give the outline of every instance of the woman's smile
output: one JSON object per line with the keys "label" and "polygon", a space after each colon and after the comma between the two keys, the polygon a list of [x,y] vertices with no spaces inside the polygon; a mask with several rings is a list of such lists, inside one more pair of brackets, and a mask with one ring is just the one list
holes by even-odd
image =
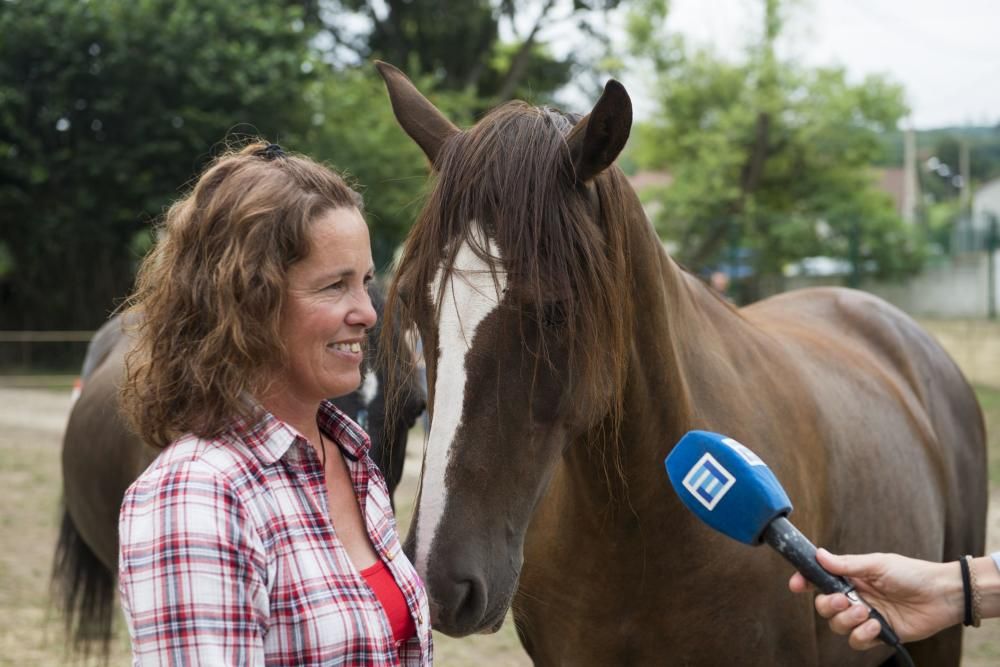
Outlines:
{"label": "woman's smile", "polygon": [[362,341],[349,341],[347,342],[338,342],[330,343],[326,346],[328,350],[337,354],[352,359],[356,359],[360,364],[362,357],[362,350],[363,348]]}

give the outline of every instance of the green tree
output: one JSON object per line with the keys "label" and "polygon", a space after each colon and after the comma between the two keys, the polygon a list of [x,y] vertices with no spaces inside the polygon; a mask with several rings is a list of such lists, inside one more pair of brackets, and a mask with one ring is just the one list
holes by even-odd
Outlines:
{"label": "green tree", "polygon": [[[620,0],[523,0],[476,0],[463,4],[462,12],[444,0],[371,2],[367,0],[333,0],[321,14],[324,29],[316,40],[317,56],[327,66],[317,65],[318,77],[306,93],[314,118],[305,142],[310,153],[352,173],[364,192],[377,266],[385,269],[419,210],[429,170],[420,152],[398,127],[388,103],[382,83],[369,62],[377,57],[402,67],[458,125],[471,124],[479,113],[512,96],[550,104],[554,92],[566,83],[572,72],[600,52],[604,36],[597,18],[605,10],[618,5]],[[572,58],[560,59],[551,55],[543,39],[548,29],[573,25],[593,48],[584,55],[577,49]],[[500,40],[501,26],[521,25],[521,32],[511,30],[514,39]]]}
{"label": "green tree", "polygon": [[[313,112],[312,122],[301,143],[310,155],[327,162],[346,174],[364,195],[367,220],[371,229],[374,259],[380,272],[388,269],[396,249],[405,237],[419,210],[428,180],[429,167],[423,153],[400,129],[391,110],[382,80],[371,66],[323,70],[317,80],[308,87],[306,99]],[[456,93],[437,93],[430,96],[456,123],[470,122],[471,95]],[[417,78],[417,83],[425,90],[430,89],[430,81]]]}
{"label": "green tree", "polygon": [[[93,328],[130,289],[136,261],[150,244],[149,225],[222,146],[223,138],[258,134],[321,159],[353,175],[365,193],[377,263],[384,268],[415,217],[428,172],[421,154],[397,127],[370,58],[380,56],[400,64],[461,124],[502,98],[519,96],[545,102],[591,54],[554,58],[545,44],[553,28],[571,25],[586,32],[590,46],[604,39],[599,14],[621,0],[475,0],[456,12],[454,3],[344,0],[174,0],[6,0],[0,8],[0,206],[0,328]],[[519,26],[512,39],[500,40],[500,25]]]}
{"label": "green tree", "polygon": [[0,295],[0,328],[90,328],[103,321],[114,301],[129,291],[135,259],[128,251],[134,239],[170,202],[211,156],[212,148],[233,129],[279,139],[303,135],[311,118],[301,91],[313,77],[308,68],[310,30],[300,7],[242,0],[223,3],[206,0],[20,0],[0,3],[0,214],[0,243],[6,248],[7,266]]}
{"label": "green tree", "polygon": [[[427,76],[438,90],[470,92],[477,112],[514,97],[542,103],[550,101],[552,93],[569,81],[574,72],[594,66],[592,54],[581,48],[564,57],[553,56],[544,41],[545,32],[551,28],[573,26],[593,42],[606,41],[607,36],[596,17],[620,4],[621,0],[473,0],[463,3],[459,11],[452,0],[387,0],[378,3],[367,0],[337,0],[332,2],[327,27],[335,42],[358,60],[383,59],[405,69],[410,75]],[[355,14],[354,24],[362,23],[367,27],[359,31],[342,28],[344,11]],[[514,38],[505,42],[501,37],[503,25]]]}
{"label": "green tree", "polygon": [[658,109],[652,119],[638,128],[633,156],[644,168],[669,170],[675,182],[651,196],[662,205],[656,223],[662,236],[678,243],[680,259],[697,270],[719,262],[736,245],[750,249],[757,274],[781,272],[783,265],[814,254],[856,259],[867,270],[883,276],[909,272],[919,267],[923,246],[918,234],[899,219],[889,198],[878,191],[870,165],[883,154],[880,133],[893,128],[906,111],[901,87],[877,75],[852,85],[841,68],[811,69],[776,58],[774,45],[782,26],[778,0],[766,0],[762,37],[741,62],[726,61],[707,51],[690,49],[680,38],[663,33],[662,22],[668,7],[662,0],[647,0],[644,13],[632,13],[629,24],[633,53],[652,63],[657,73]]}

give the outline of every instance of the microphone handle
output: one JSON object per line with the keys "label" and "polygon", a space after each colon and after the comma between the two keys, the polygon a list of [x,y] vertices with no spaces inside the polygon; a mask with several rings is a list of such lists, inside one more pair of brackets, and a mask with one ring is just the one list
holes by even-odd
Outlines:
{"label": "microphone handle", "polygon": [[[770,522],[763,532],[763,539],[789,562],[811,583],[825,594],[844,593],[853,604],[862,604],[863,602],[850,582],[845,578],[826,571],[816,560],[816,547],[784,516],[779,516]],[[878,620],[881,626],[879,638],[889,646],[898,646],[899,639],[884,617],[868,604],[869,617]]]}
{"label": "microphone handle", "polygon": [[779,516],[770,522],[763,533],[763,539],[796,568],[808,581],[825,594],[842,593],[847,594],[855,589],[845,578],[830,573],[821,567],[816,559],[816,547],[784,516]]}

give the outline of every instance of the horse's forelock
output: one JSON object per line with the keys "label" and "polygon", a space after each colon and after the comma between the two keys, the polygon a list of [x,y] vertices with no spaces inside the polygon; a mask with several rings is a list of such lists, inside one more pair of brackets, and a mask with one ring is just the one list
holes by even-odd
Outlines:
{"label": "horse's forelock", "polygon": [[[546,307],[559,300],[569,324],[562,334],[571,354],[574,385],[592,396],[612,396],[609,408],[616,423],[620,413],[627,357],[627,331],[630,276],[625,262],[623,213],[625,206],[614,174],[604,173],[586,185],[577,183],[566,136],[579,119],[554,110],[513,102],[496,108],[472,128],[452,138],[443,148],[437,163],[438,172],[426,204],[410,236],[400,266],[398,281],[412,289],[426,289],[442,267],[449,271],[457,249],[465,243],[494,269],[504,271],[527,307],[519,309],[541,322]],[[476,235],[479,227],[500,247],[504,266],[498,268],[485,240]],[[595,211],[593,192],[600,203]]]}

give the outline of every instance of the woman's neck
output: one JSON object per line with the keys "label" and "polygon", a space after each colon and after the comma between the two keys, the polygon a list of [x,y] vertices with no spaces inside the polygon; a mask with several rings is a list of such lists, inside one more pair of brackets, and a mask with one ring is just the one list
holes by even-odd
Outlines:
{"label": "woman's neck", "polygon": [[320,402],[301,399],[291,390],[286,387],[279,387],[275,386],[259,397],[259,401],[263,408],[278,419],[294,428],[313,444],[318,446],[319,430],[317,418]]}

